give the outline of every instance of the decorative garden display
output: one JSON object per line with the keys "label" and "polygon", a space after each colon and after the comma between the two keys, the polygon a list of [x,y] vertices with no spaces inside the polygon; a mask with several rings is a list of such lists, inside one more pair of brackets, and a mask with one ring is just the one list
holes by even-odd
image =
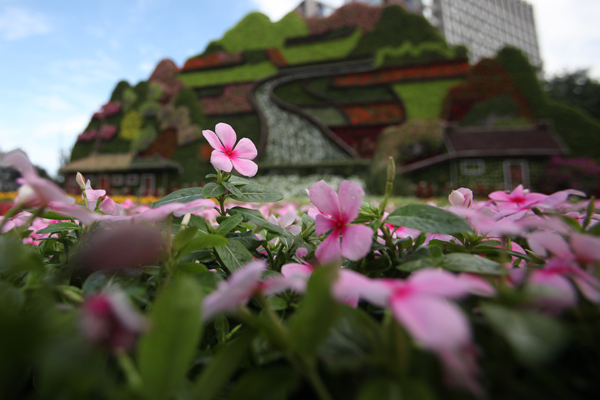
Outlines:
{"label": "decorative garden display", "polygon": [[203,132],[211,147],[210,159],[215,173],[207,174],[207,185],[175,191],[151,205],[119,204],[77,173],[85,205],[79,205],[54,183],[38,176],[25,154],[13,150],[4,160],[23,174],[17,199],[0,222],[0,366],[0,391],[6,398],[29,399],[219,399],[295,398],[340,399],[465,399],[598,398],[599,337],[600,331],[600,204],[574,189],[548,195],[532,192],[520,185],[512,191],[493,191],[485,202],[476,201],[471,190],[462,187],[449,193],[449,208],[418,204],[396,207],[388,203],[395,178],[395,161],[389,158],[383,203],[363,203],[363,190],[358,184],[342,180],[337,191],[321,180],[308,188],[311,207],[282,202],[279,190],[254,183],[256,147],[248,138],[238,139],[232,127],[223,123]]}

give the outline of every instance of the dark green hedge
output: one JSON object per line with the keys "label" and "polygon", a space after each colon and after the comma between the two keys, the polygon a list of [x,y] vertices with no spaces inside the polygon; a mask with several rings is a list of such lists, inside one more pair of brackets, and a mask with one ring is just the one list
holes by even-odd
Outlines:
{"label": "dark green hedge", "polygon": [[93,149],[94,145],[94,141],[77,141],[74,145],[71,153],[70,162],[72,162],[89,156]]}
{"label": "dark green hedge", "polygon": [[176,180],[179,185],[183,187],[185,185],[195,183],[200,186],[205,180],[204,176],[215,171],[214,170],[209,162],[209,161],[199,159],[199,150],[201,145],[206,142],[203,140],[200,140],[178,147],[172,158],[175,161],[180,163],[183,168],[183,172],[177,175]]}
{"label": "dark green hedge", "polygon": [[304,90],[302,80],[296,80],[277,86],[274,90],[274,94],[281,100],[291,104],[300,105],[311,105],[324,104],[324,101],[313,96],[308,93]]}
{"label": "dark green hedge", "polygon": [[427,42],[436,42],[445,43],[444,39],[435,27],[434,27],[423,17],[409,12],[400,6],[393,5],[385,8],[382,13],[381,17],[373,31],[363,36],[355,48],[349,55],[354,58],[366,58],[373,57],[378,49],[385,47],[399,47],[403,42],[408,41],[415,45]]}
{"label": "dark green hedge", "polygon": [[580,109],[548,99],[539,82],[534,68],[520,50],[507,46],[498,53],[497,60],[513,78],[520,92],[527,97],[529,106],[537,119],[547,119],[553,121],[554,127],[571,151],[571,155],[578,156],[600,157],[600,123],[593,119]]}
{"label": "dark green hedge", "polygon": [[113,101],[119,101],[122,99],[123,93],[126,89],[131,87],[128,81],[123,80],[119,82],[118,83],[112,93],[110,99],[111,103]]}
{"label": "dark green hedge", "polygon": [[375,86],[340,88],[331,87],[329,84],[331,79],[330,77],[324,77],[322,78],[316,78],[311,80],[307,83],[307,87],[311,90],[319,94],[326,96],[336,102],[345,103],[369,102],[380,101],[391,101],[396,99],[388,85]]}

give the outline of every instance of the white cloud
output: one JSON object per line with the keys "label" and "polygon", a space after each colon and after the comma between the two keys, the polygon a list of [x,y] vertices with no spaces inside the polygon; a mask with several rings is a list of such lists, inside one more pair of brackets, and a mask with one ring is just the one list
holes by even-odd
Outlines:
{"label": "white cloud", "polygon": [[155,64],[151,62],[141,62],[138,67],[140,71],[141,71],[146,74],[150,74],[154,69],[155,68]]}
{"label": "white cloud", "polygon": [[0,36],[7,40],[15,40],[34,35],[47,33],[51,30],[51,26],[46,17],[39,13],[30,11],[22,8],[12,7],[5,7],[0,13]]}
{"label": "white cloud", "polygon": [[252,0],[252,2],[258,7],[259,11],[267,15],[273,21],[277,21],[285,15],[294,9],[301,2],[297,0]]}

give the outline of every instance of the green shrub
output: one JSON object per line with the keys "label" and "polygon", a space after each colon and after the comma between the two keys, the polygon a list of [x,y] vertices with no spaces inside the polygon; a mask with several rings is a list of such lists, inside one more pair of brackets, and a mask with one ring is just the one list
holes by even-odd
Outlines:
{"label": "green shrub", "polygon": [[304,45],[300,45],[287,48],[282,48],[281,51],[285,58],[291,65],[300,64],[345,58],[357,44],[361,37],[361,30],[357,29],[349,36],[328,41]]}
{"label": "green shrub", "polygon": [[132,110],[134,106],[138,99],[138,96],[136,92],[133,88],[129,87],[124,89],[121,102],[123,111],[127,111]]}
{"label": "green shrub", "polygon": [[175,99],[174,104],[175,107],[183,106],[189,108],[189,115],[191,123],[195,124],[204,129],[207,127],[205,116],[200,107],[198,99],[194,91],[190,88],[185,88],[180,91]]}
{"label": "green shrub", "polygon": [[555,128],[571,151],[571,155],[576,156],[600,157],[600,123],[587,115],[580,109],[548,99],[537,78],[536,71],[522,52],[516,48],[506,47],[498,53],[497,60],[513,78],[517,87],[522,94],[527,97],[528,103],[536,118],[551,120]]}
{"label": "green shrub", "polygon": [[204,161],[199,158],[199,150],[201,145],[207,142],[203,139],[184,145],[178,147],[171,159],[181,164],[183,169],[181,173],[177,175],[175,179],[180,186],[182,186],[195,183],[197,187],[206,181],[205,176],[210,173],[214,173],[214,169],[208,161]]}
{"label": "green shrub", "polygon": [[106,142],[102,141],[98,152],[106,154],[125,153],[130,151],[131,142],[122,138],[118,136],[114,136],[111,140]]}
{"label": "green shrub", "polygon": [[264,49],[260,49],[256,50],[248,50],[244,52],[244,55],[246,64],[257,64],[266,61],[270,60],[269,59]]}
{"label": "green shrub", "polygon": [[364,58],[373,57],[378,49],[385,47],[397,47],[401,45],[406,41],[410,42],[416,45],[426,42],[446,43],[444,39],[438,31],[423,17],[409,12],[400,6],[387,6],[383,11],[381,17],[373,31],[363,36],[350,55],[357,58]]}
{"label": "green shrub", "polygon": [[147,149],[158,136],[156,129],[152,125],[147,125],[142,128],[139,133],[131,142],[130,149],[133,151],[142,151]]}
{"label": "green shrub", "polygon": [[125,140],[130,141],[134,139],[138,136],[141,127],[143,123],[143,120],[136,111],[128,111],[125,115],[121,123],[119,131],[119,137]]}
{"label": "green shrub", "polygon": [[128,81],[122,80],[123,81],[119,81],[112,93],[110,99],[111,102],[116,101],[121,101],[125,90],[131,88],[131,87]]}
{"label": "green shrub", "polygon": [[72,162],[89,156],[94,148],[94,141],[76,141],[71,151],[70,162]]}
{"label": "green shrub", "polygon": [[217,69],[180,74],[179,79],[184,82],[187,86],[196,87],[220,85],[238,82],[247,82],[256,80],[276,73],[277,69],[274,65],[267,61],[256,64],[243,65],[230,68]]}
{"label": "green shrub", "polygon": [[207,55],[223,51],[225,51],[225,49],[222,44],[221,44],[217,41],[211,41],[207,46],[205,50],[201,55]]}
{"label": "green shrub", "polygon": [[253,12],[244,17],[235,27],[226,32],[224,36],[219,40],[212,43],[220,45],[226,52],[235,53],[247,50],[263,49],[271,47],[282,47],[285,41],[289,37],[308,35],[308,29],[303,18],[294,12],[290,12],[279,21],[274,23],[264,14],[257,12]]}
{"label": "green shrub", "polygon": [[331,77],[314,78],[307,83],[307,88],[336,102],[345,103],[369,102],[384,101],[389,101],[396,100],[388,85],[339,88],[330,86]]}
{"label": "green shrub", "polygon": [[401,83],[393,85],[393,88],[403,102],[406,112],[407,120],[418,119],[426,120],[439,118],[446,94],[451,87],[462,82],[460,79],[451,79],[449,80],[439,80]]}
{"label": "green shrub", "polygon": [[506,94],[502,94],[484,102],[476,103],[460,123],[461,126],[472,126],[483,125],[491,123],[497,127],[499,122],[503,126],[507,126],[508,121],[520,121],[525,120],[520,118],[519,107],[516,101]]}
{"label": "green shrub", "polygon": [[380,67],[409,64],[425,63],[442,60],[449,60],[459,58],[463,51],[464,45],[461,49],[448,47],[445,43],[439,42],[426,42],[414,47],[409,41],[405,41],[400,47],[384,47],[376,51],[374,66]]}
{"label": "green shrub", "polygon": [[297,105],[316,104],[324,104],[323,100],[311,95],[304,90],[302,80],[297,80],[289,82],[280,85],[274,88],[274,94],[280,99],[288,103]]}

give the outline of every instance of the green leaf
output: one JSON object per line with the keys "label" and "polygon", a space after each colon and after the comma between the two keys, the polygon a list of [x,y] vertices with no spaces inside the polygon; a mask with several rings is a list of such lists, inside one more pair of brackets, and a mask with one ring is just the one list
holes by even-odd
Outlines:
{"label": "green leaf", "polygon": [[253,184],[254,183],[250,180],[236,176],[231,176],[229,179],[229,183],[231,183],[239,187],[240,186],[251,184]]}
{"label": "green leaf", "polygon": [[222,195],[225,194],[225,189],[222,185],[212,182],[205,185],[202,190],[202,196],[207,199],[217,197]]}
{"label": "green leaf", "polygon": [[[235,207],[227,211],[231,215],[239,214],[243,216],[245,221],[254,223],[260,229],[264,229],[271,233],[273,233],[280,237],[282,241],[287,247],[291,246],[293,239],[293,235],[289,231],[271,223],[264,219],[257,210],[250,210],[240,207]],[[257,211],[259,215],[256,214]]]}
{"label": "green leaf", "polygon": [[260,203],[269,202],[274,202],[279,201],[283,199],[282,193],[275,189],[266,186],[255,184],[249,184],[239,187],[241,195],[234,195],[232,192],[229,197],[235,200],[245,202],[256,202]]}
{"label": "green leaf", "polygon": [[140,338],[137,357],[145,393],[148,398],[160,400],[172,397],[184,381],[199,342],[202,328],[201,319],[201,302],[200,287],[190,278],[180,278],[167,286],[157,299],[150,314],[151,330]]}
{"label": "green leaf", "polygon": [[208,271],[206,267],[203,264],[199,263],[192,262],[189,262],[185,263],[181,263],[177,265],[177,271],[181,271],[191,275],[199,274]]}
{"label": "green leaf", "polygon": [[236,339],[231,341],[219,349],[204,369],[195,383],[190,398],[197,400],[210,400],[216,398],[222,388],[237,369],[241,362],[245,359],[255,334],[248,332]]}
{"label": "green leaf", "polygon": [[236,206],[227,210],[230,215],[236,215],[234,214],[242,215],[244,222],[254,222],[255,219],[261,219],[266,221],[260,212],[260,211]]}
{"label": "green leaf", "polygon": [[419,204],[412,204],[400,207],[393,212],[386,218],[385,222],[395,225],[419,230],[423,232],[447,234],[455,233],[470,232],[471,228],[465,219],[451,212],[435,207]]}
{"label": "green leaf", "polygon": [[162,205],[176,202],[183,203],[187,203],[195,200],[204,198],[202,195],[202,188],[188,188],[175,191],[166,196],[160,200],[152,204],[152,209]]}
{"label": "green leaf", "polygon": [[242,195],[242,192],[233,184],[227,182],[223,182],[222,185],[231,193],[229,194],[239,195],[237,196]]}
{"label": "green leaf", "polygon": [[243,244],[238,241],[232,240],[224,246],[216,248],[217,253],[229,271],[233,272],[241,268],[241,267],[254,259],[251,253],[245,248]]}
{"label": "green leaf", "polygon": [[243,217],[240,215],[234,215],[229,217],[228,217],[222,222],[221,222],[216,230],[217,235],[218,234],[225,235],[235,228],[243,221]]}
{"label": "green leaf", "polygon": [[57,212],[47,210],[39,216],[42,218],[54,220],[73,220],[73,218],[72,217],[57,213]]}
{"label": "green leaf", "polygon": [[348,306],[340,306],[340,316],[327,337],[321,344],[318,349],[318,353],[319,359],[323,360],[329,367],[338,370],[347,370],[352,369],[357,370],[362,367],[367,368],[365,364],[382,353],[384,348],[381,337],[381,330],[378,324],[366,313],[362,310],[353,308]]}
{"label": "green leaf", "polygon": [[262,369],[252,369],[245,373],[237,382],[231,397],[232,400],[282,400],[287,399],[297,386],[299,382],[299,377],[293,370],[285,366],[274,366]]}
{"label": "green leaf", "polygon": [[525,364],[534,365],[547,362],[553,359],[566,343],[568,337],[566,329],[557,319],[534,312],[511,310],[497,305],[487,304],[482,306],[483,313],[495,330],[504,337],[514,351],[517,358]]}
{"label": "green leaf", "polygon": [[97,271],[88,276],[82,286],[82,293],[84,296],[101,291],[112,285],[117,286],[131,296],[135,296],[143,294],[146,289],[140,282],[141,271],[133,270],[126,273],[103,271]]}
{"label": "green leaf", "polygon": [[600,222],[599,222],[595,224],[586,232],[589,233],[596,236],[600,236]]}
{"label": "green leaf", "polygon": [[441,268],[455,272],[466,272],[491,275],[501,275],[504,273],[501,264],[486,258],[464,253],[453,253],[440,257],[426,257],[404,263],[396,267],[400,270],[410,272],[424,268]]}
{"label": "green leaf", "polygon": [[322,267],[315,270],[308,283],[306,293],[298,308],[294,314],[289,320],[290,342],[298,354],[305,355],[311,355],[315,353],[319,345],[328,335],[331,327],[336,323],[337,316],[339,313],[340,306],[333,298],[331,292],[331,285],[337,277],[338,271],[338,267]]}
{"label": "green leaf", "polygon": [[250,251],[256,250],[261,244],[262,240],[258,239],[255,233],[251,231],[236,233],[231,233],[226,237],[230,240],[235,240],[241,243]]}
{"label": "green leaf", "polygon": [[198,231],[197,227],[188,226],[188,227],[178,232],[174,238],[172,244],[173,251],[176,253],[186,246],[191,239],[196,235]]}
{"label": "green leaf", "polygon": [[59,223],[54,223],[49,225],[45,228],[41,229],[36,233],[40,234],[54,233],[65,232],[75,230],[80,230],[81,226],[73,222],[61,222]]}
{"label": "green leaf", "polygon": [[43,262],[36,246],[35,248],[29,246],[23,245],[22,242],[7,236],[0,236],[0,271],[4,276],[5,280],[7,275],[14,274],[21,274],[26,271],[40,271],[43,267]]}
{"label": "green leaf", "polygon": [[214,247],[219,248],[220,246],[224,246],[228,244],[228,239],[220,235],[212,234],[199,234],[189,241],[185,247],[179,252],[182,254],[186,254],[200,250]]}

